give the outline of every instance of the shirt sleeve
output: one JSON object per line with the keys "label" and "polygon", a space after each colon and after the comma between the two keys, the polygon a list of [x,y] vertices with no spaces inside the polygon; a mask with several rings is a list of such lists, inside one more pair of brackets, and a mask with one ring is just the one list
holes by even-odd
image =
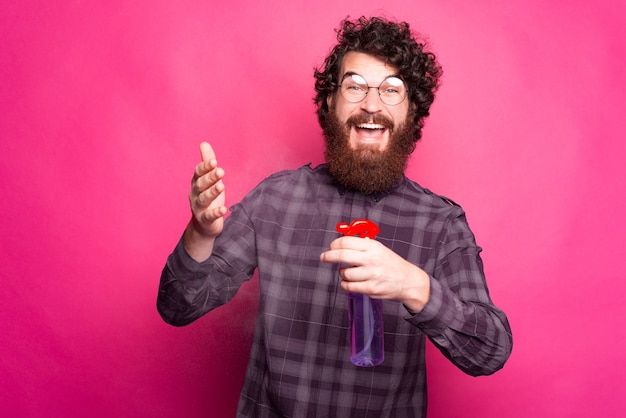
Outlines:
{"label": "shirt sleeve", "polygon": [[463,211],[459,215],[450,220],[442,234],[437,266],[430,278],[431,292],[429,301],[422,311],[412,316],[407,320],[422,330],[439,350],[458,367],[466,373],[473,376],[492,374],[503,367],[512,350],[512,335],[508,320],[504,312],[496,307],[491,301],[485,279],[482,261],[479,254],[481,250],[475,243],[474,237],[466,221]]}
{"label": "shirt sleeve", "polygon": [[244,282],[250,279],[256,267],[256,255],[254,234],[244,210],[238,204],[232,208],[232,212],[225,222],[223,233],[217,237],[212,255],[206,260],[200,263],[191,258],[185,250],[182,237],[168,259],[162,271],[157,299],[157,310],[166,323],[176,326],[188,325],[208,312],[230,301]]}

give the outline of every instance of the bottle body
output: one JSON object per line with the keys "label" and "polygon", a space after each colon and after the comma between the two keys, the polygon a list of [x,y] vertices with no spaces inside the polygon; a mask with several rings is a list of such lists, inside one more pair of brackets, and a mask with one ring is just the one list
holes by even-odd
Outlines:
{"label": "bottle body", "polygon": [[366,367],[376,366],[382,363],[384,359],[384,338],[382,300],[378,299],[373,299],[363,294],[350,293],[349,298],[349,319],[351,331],[351,362],[357,366]]}

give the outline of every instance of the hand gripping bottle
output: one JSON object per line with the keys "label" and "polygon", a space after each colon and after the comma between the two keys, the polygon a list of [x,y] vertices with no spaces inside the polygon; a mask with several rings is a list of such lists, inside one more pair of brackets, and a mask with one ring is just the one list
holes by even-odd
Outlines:
{"label": "hand gripping bottle", "polygon": [[[349,293],[349,320],[351,332],[351,362],[357,366],[366,367],[376,366],[382,363],[384,359],[383,328],[383,316],[382,301],[378,299],[373,299],[366,295],[354,293]],[[337,224],[337,231],[347,236],[357,236],[374,239],[379,231],[379,227],[374,223],[365,219],[357,219],[348,224],[344,222]]]}

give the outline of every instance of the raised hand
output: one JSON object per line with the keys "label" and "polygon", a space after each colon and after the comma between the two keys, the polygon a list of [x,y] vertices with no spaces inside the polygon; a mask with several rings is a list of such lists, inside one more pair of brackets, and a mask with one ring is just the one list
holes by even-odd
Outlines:
{"label": "raised hand", "polygon": [[198,261],[202,261],[210,256],[215,238],[223,230],[224,216],[227,212],[225,204],[225,187],[223,182],[224,170],[218,166],[215,153],[209,143],[203,141],[200,145],[200,151],[202,160],[195,168],[189,195],[190,206],[192,213],[192,218],[185,232],[185,248],[190,256]]}

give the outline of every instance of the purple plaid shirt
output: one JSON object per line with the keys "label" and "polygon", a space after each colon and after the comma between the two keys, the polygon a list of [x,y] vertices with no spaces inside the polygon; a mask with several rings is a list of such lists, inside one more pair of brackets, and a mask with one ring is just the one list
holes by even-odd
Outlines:
{"label": "purple plaid shirt", "polygon": [[[461,207],[405,178],[389,193],[367,196],[338,187],[322,165],[315,168],[305,166],[297,170],[280,172],[266,179],[233,208],[222,233],[216,241],[212,256],[203,263],[197,263],[186,254],[181,241],[169,258],[162,274],[158,298],[158,309],[165,321],[174,325],[185,325],[232,299],[241,285],[258,270],[261,296],[252,349],[238,407],[238,417],[423,417],[426,413],[425,337],[429,338],[456,366],[471,375],[491,374],[503,366],[512,349],[512,337],[506,315],[492,304],[487,288],[478,248]],[[338,235],[335,228],[338,222],[348,222],[359,217],[369,219],[380,225],[378,240],[404,258],[425,270],[431,276],[431,298],[424,309],[416,314],[410,313],[400,302],[383,300],[385,360],[382,365],[369,368],[356,367],[350,361],[347,294],[339,287],[338,265],[320,263],[320,255]]]}

